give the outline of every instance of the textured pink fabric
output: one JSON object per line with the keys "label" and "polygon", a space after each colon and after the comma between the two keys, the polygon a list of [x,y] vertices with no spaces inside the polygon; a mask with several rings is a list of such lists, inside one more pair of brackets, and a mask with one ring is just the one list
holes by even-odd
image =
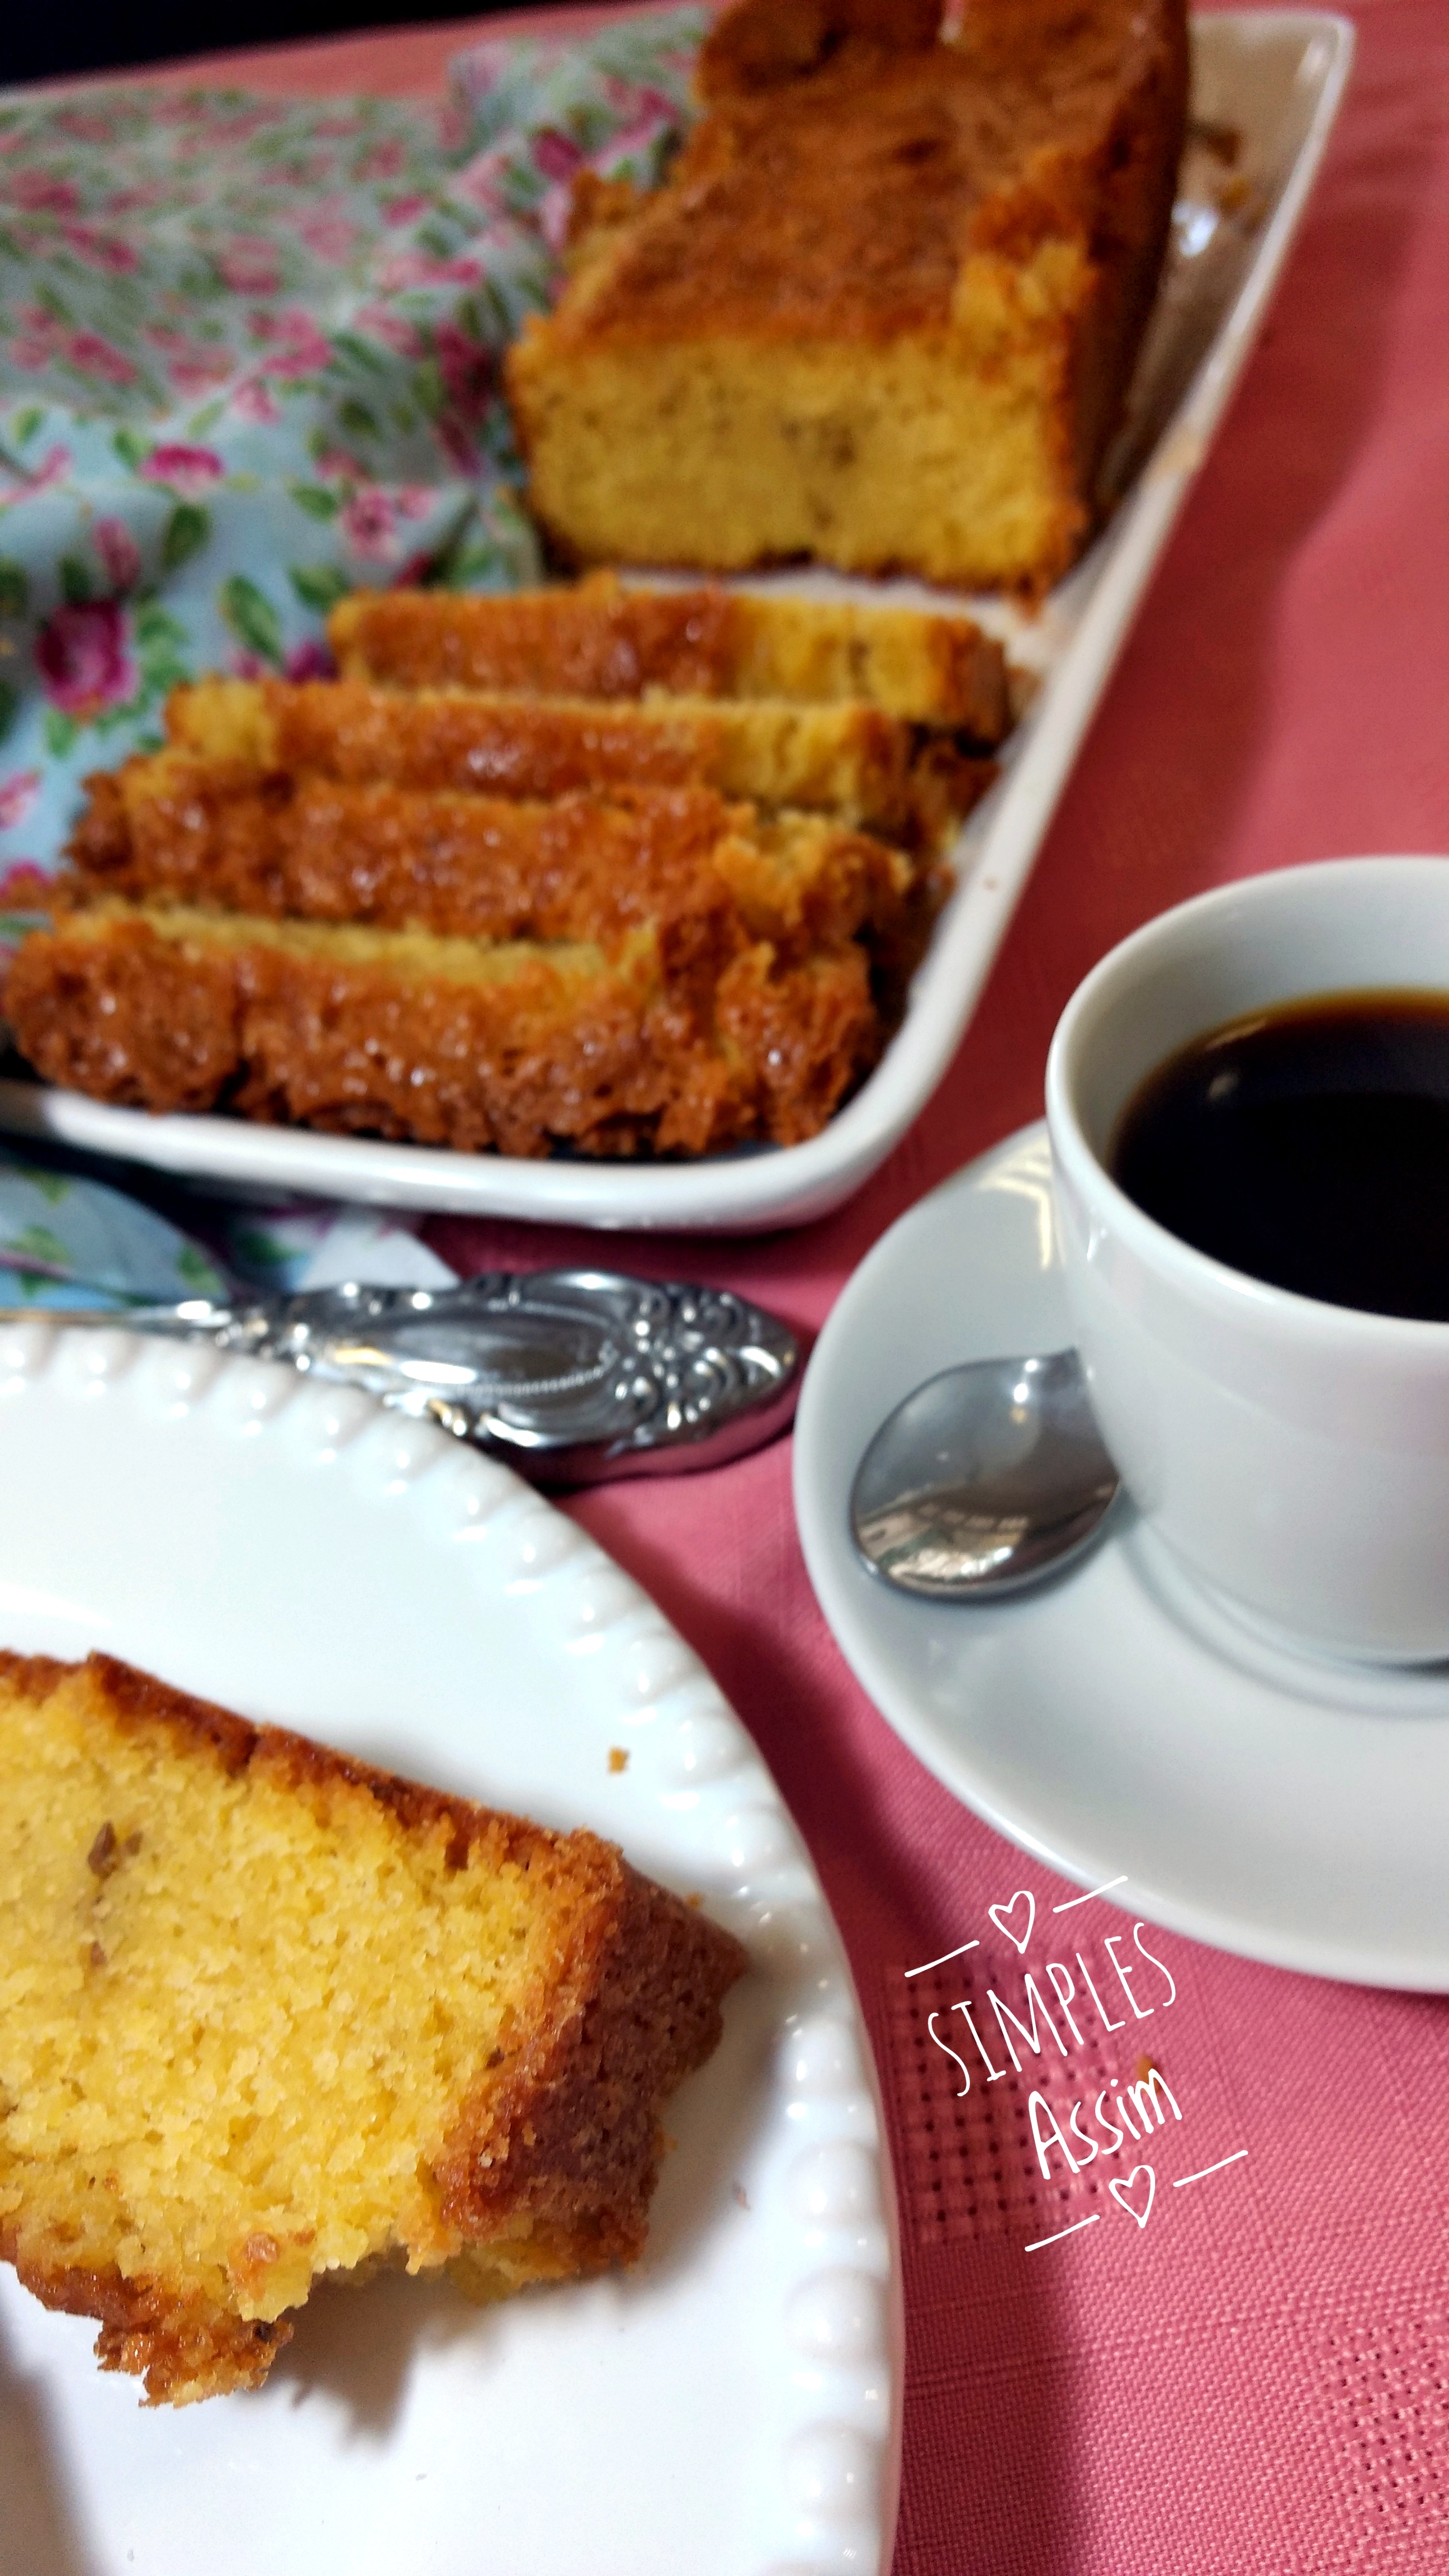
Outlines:
{"label": "textured pink fabric", "polygon": [[[1181,1994],[1143,2033],[1184,2105],[1184,2125],[1157,2157],[1167,2205],[1144,2230],[1078,2183],[1069,2216],[1100,2205],[1117,2233],[1025,2258],[1028,2078],[971,2093],[960,2132],[945,2059],[919,2042],[901,1970],[944,1949],[1023,1884],[1045,1905],[1067,1893],[975,1821],[908,1756],[852,1680],[815,1607],[793,1529],[787,1445],[703,1477],[601,1490],[574,1505],[578,1518],[654,1593],[751,1725],[807,1837],[847,1940],[882,2064],[901,2184],[908,2332],[904,2489],[895,2576],[1328,2576],[1449,2567],[1449,2295],[1444,2244],[1449,2006],[1290,1978],[1161,1936]],[[610,1238],[606,1256],[655,1275],[716,1277],[816,1328],[865,1250],[922,1192],[1039,1110],[1047,1039],[1069,991],[1110,943],[1165,905],[1227,878],[1319,855],[1449,848],[1449,7],[1444,0],[1361,0],[1359,65],[1324,175],[1265,335],[1129,644],[971,1032],[937,1097],[887,1167],[850,1207],[806,1231],[752,1243]],[[467,31],[449,29],[305,50],[305,86],[417,87]],[[599,1239],[505,1225],[437,1223],[436,1246],[463,1269],[599,1257]],[[1249,2160],[1177,2196],[1167,2180],[1241,2144]],[[1096,1941],[1117,1922],[1098,1906],[1063,1919]],[[1132,2073],[1131,2030],[1103,2063]]]}

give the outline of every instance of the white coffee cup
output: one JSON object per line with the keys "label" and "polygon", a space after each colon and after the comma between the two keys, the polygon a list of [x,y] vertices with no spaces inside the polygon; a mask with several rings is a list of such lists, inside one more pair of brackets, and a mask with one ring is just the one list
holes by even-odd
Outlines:
{"label": "white coffee cup", "polygon": [[1449,1325],[1344,1309],[1262,1283],[1195,1250],[1143,1213],[1112,1180],[1107,1167],[1119,1119],[1147,1076],[1195,1037],[1264,1007],[1314,996],[1393,989],[1449,991],[1449,858],[1380,857],[1311,864],[1234,883],[1159,916],[1108,954],[1077,989],[1056,1030],[1047,1067],[1047,1110],[1067,1288],[1094,1411],[1129,1493],[1158,1535],[1199,1579],[1252,1619],[1318,1651],[1396,1663],[1449,1657]]}

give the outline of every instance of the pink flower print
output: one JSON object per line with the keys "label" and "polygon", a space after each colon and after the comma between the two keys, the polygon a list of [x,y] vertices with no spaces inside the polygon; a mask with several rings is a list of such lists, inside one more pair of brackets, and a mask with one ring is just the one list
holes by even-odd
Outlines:
{"label": "pink flower print", "polygon": [[369,469],[349,452],[333,447],[319,452],[314,460],[319,479],[352,482],[366,481]]}
{"label": "pink flower print", "polygon": [[36,467],[14,478],[0,473],[0,508],[19,500],[30,498],[62,479],[69,470],[72,460],[71,449],[58,443],[48,449]]}
{"label": "pink flower print", "polygon": [[427,550],[419,550],[408,556],[392,575],[391,587],[399,589],[408,589],[420,586],[427,581],[434,568],[434,554]]}
{"label": "pink flower print", "polygon": [[450,197],[471,207],[485,217],[506,221],[510,219],[510,210],[503,180],[502,157],[497,150],[490,149],[479,155],[451,179],[449,190]]}
{"label": "pink flower print", "polygon": [[166,202],[168,191],[162,182],[150,182],[115,191],[106,202],[106,211],[113,217],[136,211],[147,211]]}
{"label": "pink flower print", "polygon": [[398,176],[404,167],[405,155],[402,142],[397,138],[379,141],[363,154],[356,165],[355,176],[360,181],[384,181]]}
{"label": "pink flower print", "polygon": [[267,240],[251,236],[238,236],[214,255],[215,265],[225,287],[240,295],[265,295],[277,292],[282,283],[282,269],[275,246]]}
{"label": "pink flower print", "polygon": [[21,211],[36,213],[42,212],[66,215],[78,212],[81,204],[79,192],[72,184],[40,169],[22,169],[15,174],[6,191],[11,203]]}
{"label": "pink flower print", "polygon": [[433,351],[451,407],[471,417],[481,412],[487,402],[492,379],[493,363],[490,350],[455,323],[441,322],[432,331]]}
{"label": "pink flower print", "polygon": [[610,106],[626,125],[641,129],[646,125],[673,125],[680,122],[680,109],[666,94],[646,83],[634,83],[610,75],[604,82],[605,95]]}
{"label": "pink flower print", "polygon": [[470,285],[480,281],[484,273],[481,262],[477,258],[463,256],[442,259],[407,250],[383,262],[379,274],[379,282],[385,292],[394,293],[416,288],[450,284]]}
{"label": "pink flower print", "polygon": [[311,638],[295,648],[287,655],[284,667],[286,679],[294,682],[318,679],[329,680],[337,677],[336,661],[325,641],[319,638]]}
{"label": "pink flower print", "polygon": [[388,225],[396,227],[412,222],[425,211],[431,202],[426,194],[412,193],[383,201],[383,212]]}
{"label": "pink flower print", "polygon": [[228,379],[233,361],[221,352],[193,351],[175,354],[167,362],[166,373],[173,388],[178,394],[188,397],[204,395]]}
{"label": "pink flower print", "polygon": [[138,370],[132,361],[99,334],[82,331],[70,335],[64,343],[64,354],[76,368],[118,387],[130,386],[136,379]]}
{"label": "pink flower print", "polygon": [[398,517],[404,520],[426,518],[436,495],[429,486],[401,486],[394,489],[393,496],[394,506]]}
{"label": "pink flower print", "polygon": [[103,233],[88,224],[70,223],[63,226],[63,238],[70,249],[89,265],[112,274],[127,274],[138,266],[138,255],[133,246],[119,236]]}
{"label": "pink flower print", "polygon": [[153,448],[138,470],[142,478],[163,484],[182,498],[197,499],[224,473],[223,459],[207,447],[165,442]]}
{"label": "pink flower print", "polygon": [[434,423],[435,434],[445,453],[458,472],[464,475],[472,475],[479,465],[479,443],[476,430],[471,428],[454,413],[444,411]]}
{"label": "pink flower print", "polygon": [[254,311],[248,319],[252,337],[266,347],[265,371],[285,378],[327,370],[332,360],[331,346],[307,313],[294,307],[278,313]]}
{"label": "pink flower print", "polygon": [[124,609],[117,600],[65,604],[41,627],[35,641],[35,661],[46,697],[63,713],[82,723],[89,720],[106,707],[124,703],[135,694],[138,673],[131,657]]}
{"label": "pink flower print", "polygon": [[129,528],[117,517],[104,517],[95,522],[92,531],[93,543],[112,593],[121,594],[133,589],[141,577],[142,560],[139,548]]}
{"label": "pink flower print", "polygon": [[546,244],[555,257],[561,256],[567,246],[573,199],[571,184],[557,184],[547,190],[537,209],[537,223]]}
{"label": "pink flower print", "polygon": [[69,139],[90,145],[111,146],[116,139],[111,123],[105,115],[67,108],[56,117],[55,130]]}
{"label": "pink flower print", "polygon": [[64,336],[60,325],[44,307],[20,307],[15,314],[15,326],[9,351],[12,362],[22,368],[43,369],[64,352]]}
{"label": "pink flower print", "polygon": [[33,861],[19,860],[7,867],[0,876],[0,908],[13,913],[46,910],[55,880]]}
{"label": "pink flower print", "polygon": [[411,359],[424,353],[424,341],[416,326],[383,305],[370,305],[359,308],[354,320],[354,329],[367,334],[401,357]]}
{"label": "pink flower print", "polygon": [[363,560],[386,563],[395,559],[398,547],[394,501],[386,492],[375,486],[363,485],[353,492],[342,507],[339,524],[350,546]]}
{"label": "pink flower print", "polygon": [[357,224],[337,213],[319,212],[300,219],[294,228],[319,259],[340,264],[347,258],[360,237],[360,229]]}
{"label": "pink flower print", "polygon": [[230,397],[230,406],[240,420],[261,425],[269,425],[281,418],[280,405],[260,378],[246,377],[237,383]]}
{"label": "pink flower print", "polygon": [[553,182],[570,182],[584,158],[581,148],[570,138],[557,129],[544,128],[532,139],[532,156],[536,167],[545,178]]}
{"label": "pink flower print", "polygon": [[14,773],[0,780],[0,833],[14,829],[24,821],[36,802],[42,783],[42,773],[36,769]]}

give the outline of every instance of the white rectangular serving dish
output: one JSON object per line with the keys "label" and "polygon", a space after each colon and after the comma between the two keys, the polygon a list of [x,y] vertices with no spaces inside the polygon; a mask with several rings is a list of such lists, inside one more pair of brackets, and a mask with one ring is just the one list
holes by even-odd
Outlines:
{"label": "white rectangular serving dish", "polygon": [[[1114,473],[1124,497],[1091,552],[1034,616],[996,598],[964,603],[1042,680],[1004,755],[1001,780],[969,821],[952,855],[958,883],[915,979],[905,1019],[870,1079],[818,1137],[796,1147],[751,1150],[678,1164],[508,1159],[186,1115],[152,1117],[18,1079],[0,1081],[0,1128],[50,1138],[229,1187],[616,1229],[751,1231],[802,1223],[834,1208],[867,1180],[924,1107],[956,1052],[1019,899],[1074,758],[1188,488],[1201,465],[1256,335],[1302,213],[1341,100],[1355,45],[1351,23],[1328,13],[1247,10],[1195,19],[1192,114],[1197,125],[1234,131],[1241,147],[1231,172],[1204,146],[1189,150],[1162,290],[1139,367]],[[911,582],[868,583],[810,570],[749,585],[940,606],[941,596]]]}

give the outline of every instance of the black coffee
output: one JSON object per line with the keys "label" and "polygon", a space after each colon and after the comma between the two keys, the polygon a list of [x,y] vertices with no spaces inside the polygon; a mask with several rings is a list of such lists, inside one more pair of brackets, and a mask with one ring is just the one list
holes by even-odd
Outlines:
{"label": "black coffee", "polygon": [[1426,992],[1338,993],[1273,1008],[1215,1029],[1163,1063],[1141,1086],[1120,1120],[1108,1162],[1118,1184],[1147,1215],[1202,1252],[1259,1280],[1329,1303],[1396,1316],[1449,1322],[1449,994]]}

